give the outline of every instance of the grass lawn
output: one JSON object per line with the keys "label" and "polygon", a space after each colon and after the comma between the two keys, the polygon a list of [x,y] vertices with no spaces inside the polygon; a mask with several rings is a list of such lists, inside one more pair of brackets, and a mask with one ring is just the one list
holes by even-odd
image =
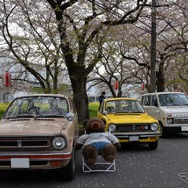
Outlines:
{"label": "grass lawn", "polygon": [[99,102],[90,102],[89,105],[89,110],[90,118],[97,117],[97,113],[99,106]]}

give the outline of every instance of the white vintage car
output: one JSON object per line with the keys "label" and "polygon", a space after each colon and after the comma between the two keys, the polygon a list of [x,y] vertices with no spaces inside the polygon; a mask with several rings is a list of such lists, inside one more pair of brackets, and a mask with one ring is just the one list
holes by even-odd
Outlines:
{"label": "white vintage car", "polygon": [[169,133],[176,133],[187,132],[188,134],[188,99],[184,93],[180,92],[157,92],[155,93],[149,93],[145,94],[141,97],[141,101],[145,108],[148,114],[152,116],[157,119],[158,119],[159,122],[161,127],[162,137],[166,137]]}
{"label": "white vintage car", "polygon": [[12,101],[6,111],[0,123],[0,170],[27,169],[29,170],[34,169],[62,169],[62,174],[64,178],[70,180],[74,178],[75,174],[75,169],[74,148],[77,141],[79,130],[78,117],[73,103],[71,99],[63,95],[45,94],[38,94],[36,95],[31,95],[19,97]]}

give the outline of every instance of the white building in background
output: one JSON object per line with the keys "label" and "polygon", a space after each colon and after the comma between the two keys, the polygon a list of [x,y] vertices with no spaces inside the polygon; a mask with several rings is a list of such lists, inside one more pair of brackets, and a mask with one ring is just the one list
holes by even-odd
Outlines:
{"label": "white building in background", "polygon": [[[34,76],[27,71],[26,70],[24,66],[23,66],[19,63],[14,58],[5,56],[0,54],[0,102],[8,102],[12,100],[13,98],[31,93],[31,89],[34,88],[40,88],[40,85],[36,83],[38,82]],[[59,77],[59,80],[61,80],[61,83],[70,83],[70,79],[69,78],[66,70],[62,68],[62,71]],[[37,70],[39,74],[45,76],[46,73],[43,66],[41,65],[36,64],[32,64],[33,67]],[[7,70],[11,75],[11,86],[6,88],[5,83],[5,74]],[[29,82],[25,81],[22,79],[29,80]]]}
{"label": "white building in background", "polygon": [[5,75],[8,70],[9,74],[10,72],[15,71],[15,59],[4,55],[2,54],[0,54],[0,102],[6,102],[12,100],[14,91],[9,87],[5,87]]}
{"label": "white building in background", "polygon": [[[27,72],[24,66],[23,66],[19,63],[14,58],[9,56],[5,56],[0,54],[0,102],[7,102],[11,101],[15,97],[28,94],[30,91],[31,87],[39,87],[39,84],[35,84],[37,83],[37,81],[34,76],[33,76]],[[11,86],[7,87],[5,85],[5,75],[7,71],[11,76]],[[39,69],[39,67],[38,68],[40,74],[44,74],[45,73],[41,67],[41,65]],[[33,83],[29,83],[25,81],[23,81],[23,79],[31,81]],[[40,66],[34,64],[32,65],[34,66]]]}
{"label": "white building in background", "polygon": [[[31,88],[36,88],[40,87],[40,85],[35,83],[37,83],[37,82],[36,78],[26,71],[24,67],[13,58],[11,57],[4,56],[0,54],[0,102],[8,102],[12,100],[14,98],[18,96],[25,95],[31,92]],[[99,96],[100,96],[102,91],[106,91],[106,97],[112,97],[111,93],[107,87],[103,85],[98,85],[90,87],[92,83],[88,83],[86,87],[90,89],[87,92],[89,100],[90,101],[98,101]],[[140,93],[142,93],[145,91],[141,90],[141,85],[137,83],[128,83],[123,85],[122,92],[123,92],[122,96],[135,98],[139,98],[140,97]],[[61,83],[65,83],[71,86],[70,79],[67,70],[64,69],[59,76],[59,80],[61,80]],[[5,84],[4,79],[6,71],[7,71],[11,74],[12,82],[12,83],[11,87],[5,87]],[[35,64],[32,65],[38,68],[37,69],[41,75],[45,75],[45,70],[44,72],[43,66]],[[23,79],[24,77],[28,80],[32,81],[32,83],[25,82],[17,80],[15,82],[14,78],[18,78],[19,77]],[[23,74],[21,76],[21,73],[25,73]]]}

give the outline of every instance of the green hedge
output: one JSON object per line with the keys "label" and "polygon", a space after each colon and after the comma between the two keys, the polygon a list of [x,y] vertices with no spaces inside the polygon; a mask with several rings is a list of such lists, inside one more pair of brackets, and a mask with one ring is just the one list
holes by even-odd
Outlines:
{"label": "green hedge", "polygon": [[9,104],[10,103],[0,103],[0,119],[1,119],[5,111]]}
{"label": "green hedge", "polygon": [[90,102],[89,105],[89,110],[90,118],[97,117],[97,113],[99,106],[99,102]]}

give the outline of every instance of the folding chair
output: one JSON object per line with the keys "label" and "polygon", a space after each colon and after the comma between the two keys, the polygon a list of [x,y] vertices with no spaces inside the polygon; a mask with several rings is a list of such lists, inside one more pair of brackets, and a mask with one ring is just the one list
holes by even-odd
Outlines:
{"label": "folding chair", "polygon": [[83,166],[83,172],[114,172],[116,169],[116,165],[115,160],[111,163],[105,161],[101,155],[99,155],[97,159],[97,161],[93,167],[89,167],[86,163],[83,157],[82,156]]}

